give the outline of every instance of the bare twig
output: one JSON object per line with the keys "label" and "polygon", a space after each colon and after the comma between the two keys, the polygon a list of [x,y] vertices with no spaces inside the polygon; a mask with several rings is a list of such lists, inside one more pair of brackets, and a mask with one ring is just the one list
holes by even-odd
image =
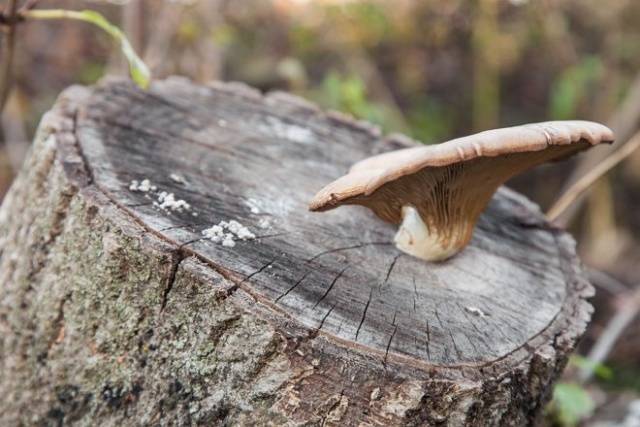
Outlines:
{"label": "bare twig", "polygon": [[21,12],[24,11],[33,9],[37,4],[40,1],[38,0],[26,0],[23,4],[23,5],[20,9]]}
{"label": "bare twig", "polygon": [[582,383],[589,381],[594,372],[594,368],[605,361],[619,337],[640,312],[640,286],[637,286],[635,289],[619,297],[620,305],[619,309],[609,322],[590,351],[587,357],[591,363],[584,367],[579,374],[579,379]]}
{"label": "bare twig", "polygon": [[[613,149],[619,150],[627,143],[631,142],[631,136],[638,127],[640,119],[640,73],[637,74],[631,86],[622,105],[618,108],[610,118],[607,123],[614,132],[618,141],[613,145]],[[583,156],[579,164],[572,173],[564,187],[563,193],[555,204],[568,193],[575,183],[579,181],[582,177],[604,160],[610,151],[596,150],[591,150]],[[559,214],[554,222],[560,226],[565,227],[573,220],[584,200],[584,197],[589,190],[588,189],[576,199],[574,203],[565,208],[563,212]]]}
{"label": "bare twig", "polygon": [[8,23],[8,28],[6,33],[3,38],[2,49],[2,56],[4,59],[0,65],[0,114],[3,110],[12,86],[13,77],[12,72],[13,60],[15,43],[15,39],[17,4],[17,0],[9,0],[8,6],[4,15]]}
{"label": "bare twig", "polygon": [[608,274],[600,270],[587,266],[586,269],[589,281],[596,287],[600,289],[604,290],[613,295],[617,295],[629,292],[629,287]]}
{"label": "bare twig", "polygon": [[637,132],[627,143],[603,160],[571,186],[554,204],[548,211],[547,216],[550,221],[556,222],[561,215],[581,196],[587,191],[592,184],[635,151],[640,145],[640,132]]}

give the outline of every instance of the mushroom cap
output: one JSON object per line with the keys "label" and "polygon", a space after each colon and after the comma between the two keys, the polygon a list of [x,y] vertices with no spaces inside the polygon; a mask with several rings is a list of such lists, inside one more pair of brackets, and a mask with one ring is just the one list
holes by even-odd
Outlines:
{"label": "mushroom cap", "polygon": [[469,242],[476,222],[497,188],[514,175],[542,163],[563,159],[599,143],[611,143],[615,139],[612,131],[604,125],[586,121],[553,121],[492,130],[434,145],[403,149],[375,156],[356,163],[346,175],[329,184],[316,194],[308,207],[313,211],[324,211],[346,204],[356,204],[368,207],[381,219],[396,224],[403,222],[403,208],[409,206],[415,208],[424,224],[422,239],[409,238],[407,245],[420,248],[419,257],[426,259],[441,259],[457,252]]}
{"label": "mushroom cap", "polygon": [[[435,171],[466,164],[471,165],[471,161],[481,159],[479,163],[487,167],[503,163],[512,164],[500,184],[519,172],[541,163],[563,159],[599,143],[613,143],[615,134],[607,127],[595,122],[574,120],[572,121],[552,121],[484,131],[476,134],[451,140],[440,144],[420,146],[388,152],[365,159],[353,165],[348,174],[327,185],[315,195],[308,208],[313,211],[325,211],[350,202],[367,205],[366,199],[385,186],[403,178],[406,184],[416,181],[421,181],[426,177],[416,175],[424,175],[424,171]],[[399,222],[402,205],[397,205],[397,214],[390,218],[382,218],[393,222]]]}

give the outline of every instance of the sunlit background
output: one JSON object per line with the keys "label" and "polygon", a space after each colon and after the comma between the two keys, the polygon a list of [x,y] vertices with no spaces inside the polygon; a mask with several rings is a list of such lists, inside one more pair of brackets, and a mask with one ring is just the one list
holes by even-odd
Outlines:
{"label": "sunlit background", "polygon": [[[614,127],[621,145],[640,129],[640,1],[636,0],[414,0],[375,1],[337,0],[192,0],[38,1],[38,8],[96,9],[123,29],[156,78],[180,73],[196,81],[239,80],[264,90],[279,89],[289,90],[331,109],[337,109],[377,123],[387,132],[403,132],[429,145],[485,129],[545,120],[579,118],[600,121]],[[112,40],[97,28],[77,21],[28,22],[19,26],[15,62],[15,84],[2,118],[0,153],[0,199],[22,164],[40,117],[52,104],[60,90],[72,84],[92,84],[106,74],[126,74],[126,65]],[[595,319],[580,351],[587,355],[615,315],[626,309],[630,318],[637,317],[640,298],[634,288],[640,281],[640,151],[599,181],[577,215],[568,223],[598,290]],[[640,409],[640,321],[635,320],[607,353],[606,361],[590,382],[558,391],[559,399],[581,404],[587,425],[624,425],[597,423],[627,417],[634,404]],[[509,183],[546,209],[571,180],[607,155],[605,148],[595,157],[539,168]],[[586,361],[577,358],[566,377],[566,385],[576,381],[575,373]],[[550,417],[567,426],[580,417],[567,418],[557,411]]]}

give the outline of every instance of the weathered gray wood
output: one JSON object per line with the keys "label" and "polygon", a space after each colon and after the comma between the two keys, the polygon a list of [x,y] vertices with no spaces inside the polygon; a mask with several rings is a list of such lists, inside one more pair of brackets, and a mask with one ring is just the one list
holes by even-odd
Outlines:
{"label": "weathered gray wood", "polygon": [[[33,154],[0,210],[0,279],[4,284],[0,298],[1,359],[0,417],[9,422],[71,420],[89,423],[97,416],[105,423],[130,423],[310,424],[521,425],[535,421],[551,385],[583,330],[592,310],[585,300],[592,292],[582,273],[571,237],[545,223],[536,205],[503,188],[482,217],[470,246],[447,263],[429,264],[398,252],[391,243],[395,230],[359,207],[345,208],[322,214],[308,212],[305,205],[315,192],[361,158],[408,143],[402,138],[385,138],[373,127],[332,114],[285,94],[262,95],[241,85],[223,84],[202,87],[174,78],[156,83],[145,93],[125,82],[113,81],[92,89],[70,88],[41,125]],[[201,231],[221,221],[237,220],[258,236],[229,248],[203,238]],[[163,211],[152,203],[162,190],[188,202],[193,208],[184,212]],[[158,188],[150,192],[131,191],[130,181],[148,179]]]}

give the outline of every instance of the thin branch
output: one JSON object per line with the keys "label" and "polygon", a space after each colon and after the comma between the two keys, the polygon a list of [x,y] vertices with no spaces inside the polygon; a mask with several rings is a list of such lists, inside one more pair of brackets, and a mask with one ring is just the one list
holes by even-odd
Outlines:
{"label": "thin branch", "polygon": [[33,9],[37,4],[40,1],[38,0],[26,0],[23,5],[20,9],[20,12]]}
{"label": "thin branch", "polygon": [[9,0],[7,9],[7,13],[3,14],[7,21],[8,28],[7,32],[3,38],[2,51],[4,60],[0,65],[0,114],[3,110],[5,105],[13,83],[13,76],[12,72],[15,41],[16,20],[17,8],[17,0]]}
{"label": "thin branch", "polygon": [[604,290],[610,294],[617,295],[629,292],[629,287],[603,271],[587,266],[586,265],[586,270],[589,281],[597,288]]}
{"label": "thin branch", "polygon": [[606,158],[578,180],[559,198],[547,212],[547,218],[552,222],[556,222],[561,215],[577,200],[601,177],[633,153],[640,145],[640,130],[625,144]]}
{"label": "thin branch", "polygon": [[[620,150],[625,144],[629,142],[640,121],[640,73],[638,73],[635,78],[628,91],[624,101],[609,119],[606,123],[614,132],[619,142],[615,142],[613,146],[615,150]],[[563,188],[563,195],[578,181],[594,167],[604,160],[608,153],[602,150],[591,150],[584,154],[577,166],[572,172]],[[582,195],[557,218],[555,223],[560,226],[565,227],[571,222],[578,212],[580,207],[584,201],[584,195]]]}
{"label": "thin branch", "polygon": [[636,286],[635,290],[629,292],[630,295],[621,295],[619,301],[621,301],[621,307],[611,319],[590,351],[587,357],[591,363],[582,369],[579,375],[580,382],[587,382],[592,376],[594,371],[594,367],[604,362],[613,348],[616,342],[627,327],[640,312],[640,286]]}

